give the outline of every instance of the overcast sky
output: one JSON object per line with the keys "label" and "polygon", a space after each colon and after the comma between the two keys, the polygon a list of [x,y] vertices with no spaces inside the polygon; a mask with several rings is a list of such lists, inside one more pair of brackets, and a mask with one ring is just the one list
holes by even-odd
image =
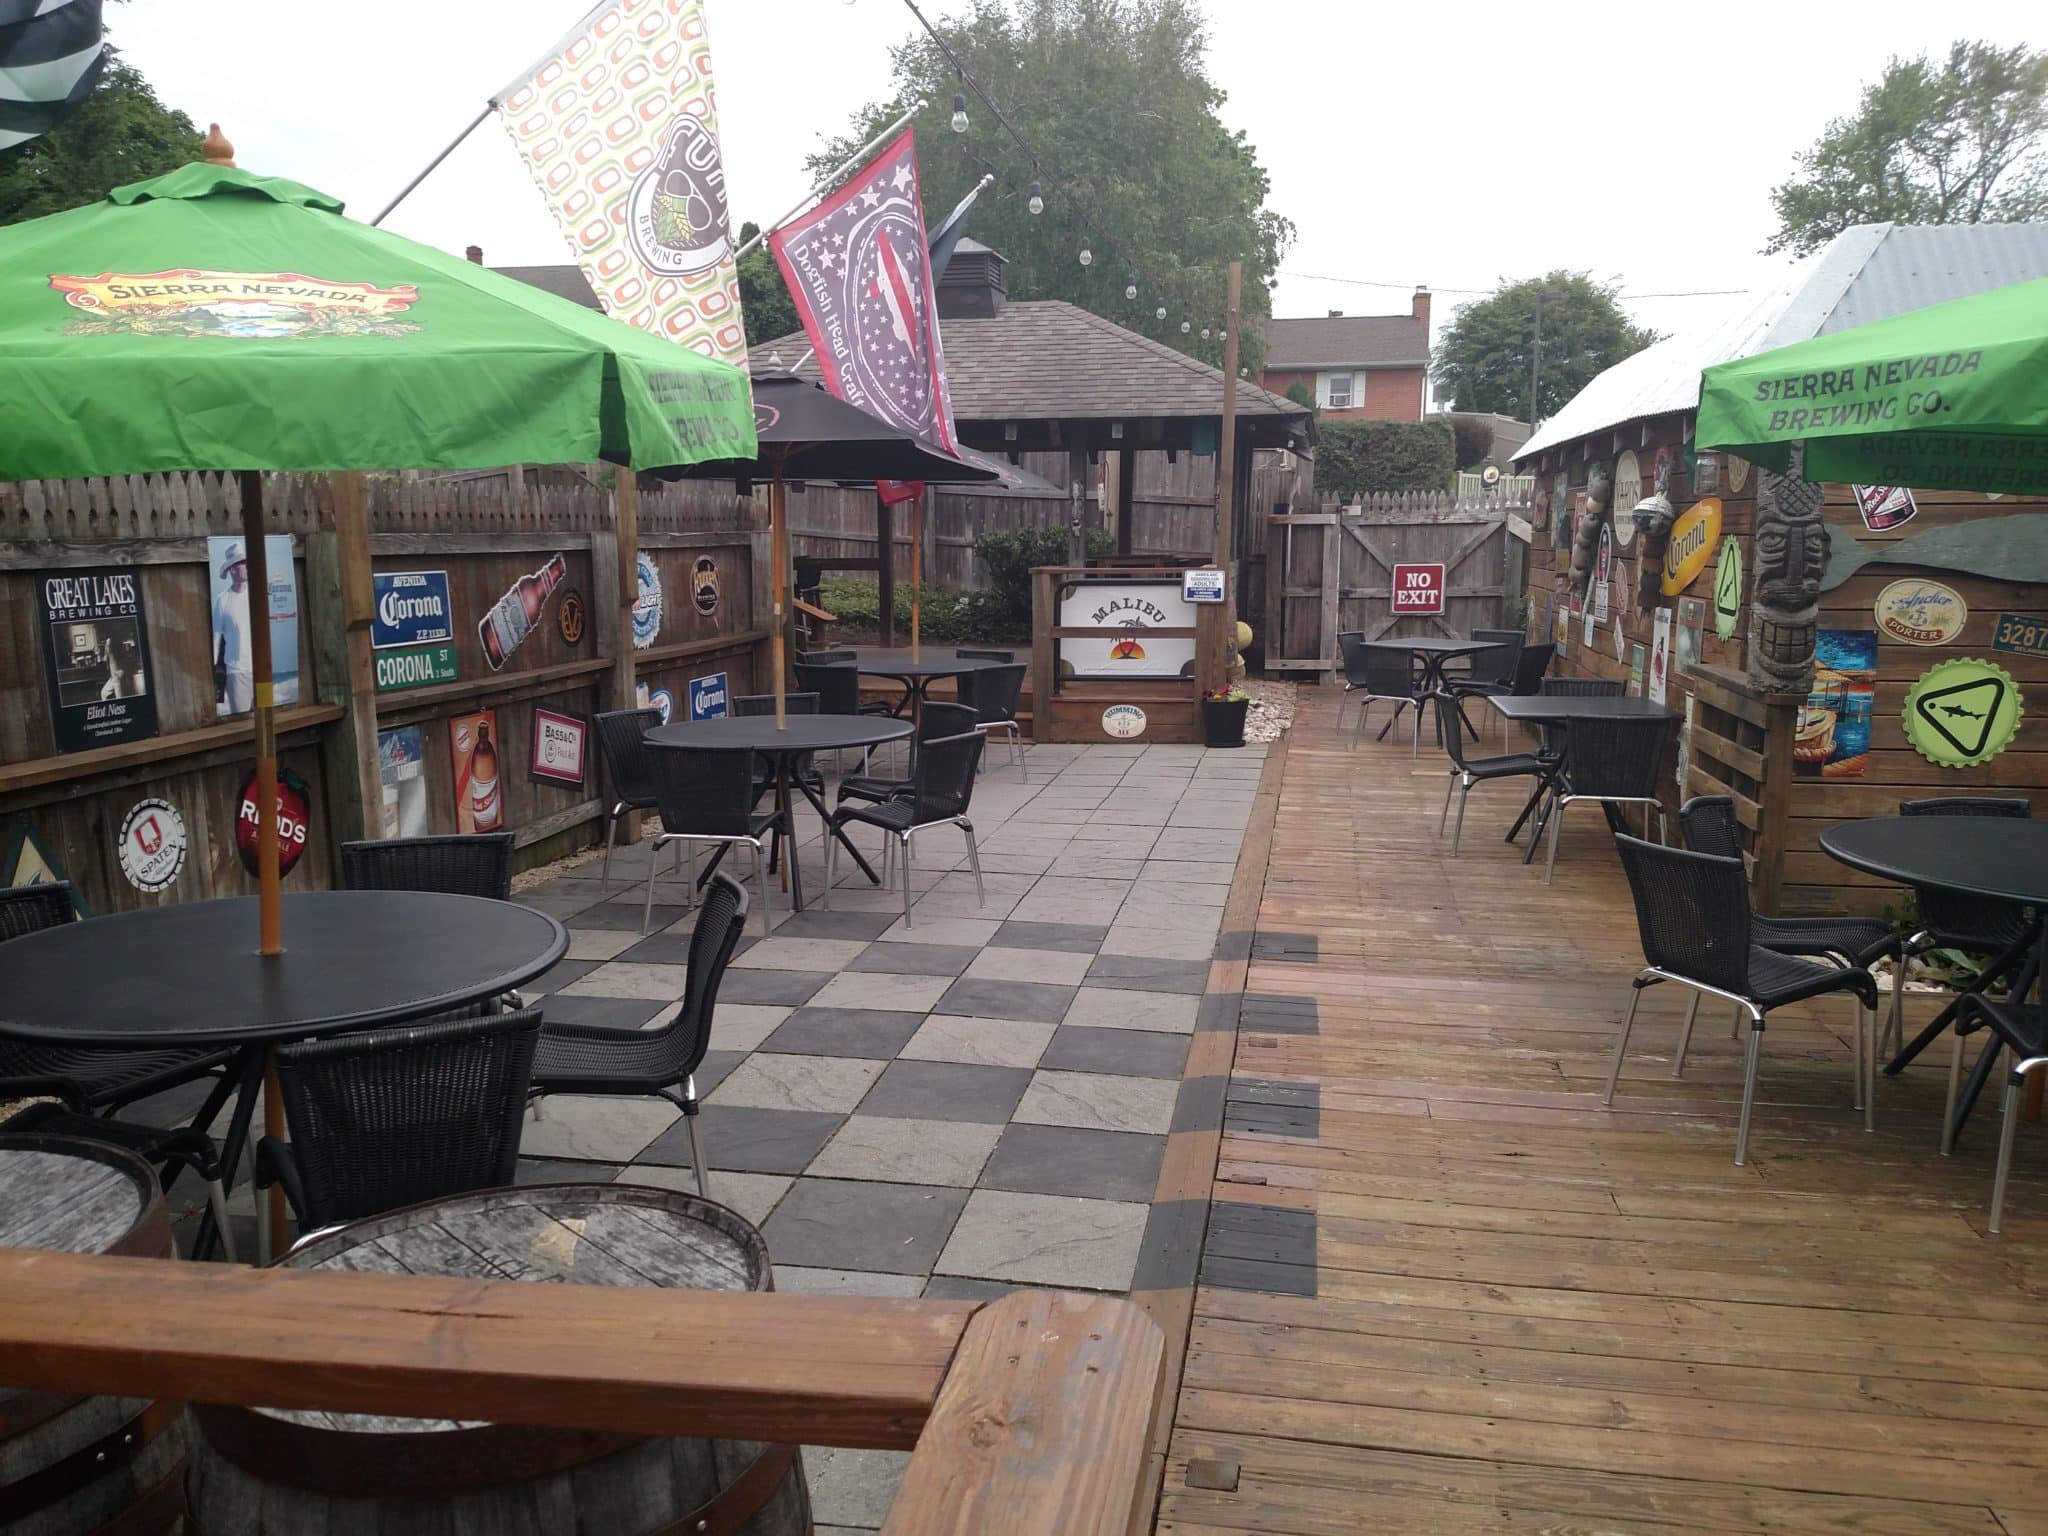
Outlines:
{"label": "overcast sky", "polygon": [[[1636,318],[1666,333],[1713,315],[1727,300],[1647,296],[1765,286],[1784,263],[1757,254],[1774,227],[1767,193],[1832,116],[1847,113],[1890,55],[1943,49],[1958,36],[2048,47],[2048,7],[2039,0],[1870,1],[1850,7],[1727,0],[1722,5],[1384,4],[1374,0],[1204,0],[1226,124],[1246,131],[1273,180],[1270,205],[1297,225],[1275,298],[1279,315],[1399,312],[1418,282],[1436,289],[1439,324],[1467,291],[1561,266],[1620,283]],[[345,198],[353,215],[369,219],[496,91],[544,53],[588,7],[588,0],[355,0],[342,10],[305,0],[133,0],[108,9],[112,38],[166,99],[201,124],[219,120],[246,168],[291,176]],[[770,221],[807,192],[803,156],[889,88],[887,48],[916,25],[900,0],[706,0],[730,199],[736,220]],[[388,221],[399,232],[455,251],[478,243],[493,266],[568,260],[565,245],[496,119],[486,122]]]}

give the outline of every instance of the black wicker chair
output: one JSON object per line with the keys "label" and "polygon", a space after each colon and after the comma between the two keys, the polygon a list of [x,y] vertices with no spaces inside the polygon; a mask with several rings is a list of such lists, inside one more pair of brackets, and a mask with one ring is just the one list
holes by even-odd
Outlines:
{"label": "black wicker chair", "polygon": [[[1625,694],[1625,680],[1619,679],[1545,676],[1540,681],[1537,691],[1540,696],[1573,697],[1619,697]],[[1543,741],[1540,750],[1543,755],[1561,759],[1569,727],[1557,724],[1545,724],[1542,728]]]}
{"label": "black wicker chair", "polygon": [[[1002,663],[962,676],[958,681],[960,702],[976,711],[976,729],[986,737],[1002,732],[1009,746],[1011,763],[1019,768],[1020,776],[1028,782],[1020,727],[1016,718],[1017,706],[1028,667],[1021,663]],[[985,755],[981,767],[987,768]]]}
{"label": "black wicker chair", "polygon": [[570,1024],[544,1027],[532,1069],[532,1092],[662,1097],[679,1106],[686,1118],[698,1191],[709,1197],[708,1168],[698,1121],[699,1106],[693,1076],[708,1049],[718,988],[748,918],[748,897],[739,882],[720,872],[708,883],[692,933],[683,999],[674,1017],[658,1030]]}
{"label": "black wicker chair", "polygon": [[1993,1234],[2000,1232],[2018,1124],[2023,1115],[2022,1094],[2029,1074],[2048,1067],[2048,1025],[2038,1004],[2016,1004],[1969,992],[1956,1004],[1956,1053],[1951,1067],[1944,1125],[1954,1123],[1963,1034],[1988,1026],[1993,1037],[1986,1056],[1994,1063],[2009,1050],[2012,1056],[2002,1099],[2002,1118],[1987,1228]]}
{"label": "black wicker chair", "polygon": [[0,1134],[29,1133],[81,1138],[119,1147],[158,1168],[161,1187],[168,1192],[181,1172],[188,1167],[203,1181],[226,1261],[235,1262],[219,1158],[214,1141],[198,1127],[162,1127],[79,1113],[63,1104],[43,1101],[32,1103],[0,1123]]}
{"label": "black wicker chair", "polygon": [[[986,900],[974,831],[968,813],[979,759],[986,740],[977,729],[921,742],[908,795],[877,803],[842,803],[833,814],[831,829],[836,832],[855,822],[879,828],[885,833],[883,883],[888,884],[891,849],[900,844],[905,927],[912,927],[911,840],[914,833],[936,825],[955,825],[963,831],[980,905]],[[827,836],[824,905],[829,904],[838,839]]]}
{"label": "black wicker chair", "polygon": [[[1373,702],[1392,702],[1396,709],[1375,740],[1384,738],[1406,708],[1415,710],[1413,755],[1418,756],[1422,710],[1412,655],[1397,648],[1371,645],[1361,630],[1337,634],[1345,679],[1345,700],[1355,700],[1358,713],[1354,728],[1354,746],[1366,725]],[[1342,703],[1340,699],[1339,724],[1341,729]]]}
{"label": "black wicker chair", "polygon": [[627,810],[653,810],[655,799],[647,758],[646,733],[661,724],[661,712],[653,707],[597,713],[594,718],[601,754],[614,798],[604,820],[605,850],[601,871],[600,894],[606,894],[617,827]]}
{"label": "black wicker chair", "polygon": [[[978,712],[964,704],[928,702],[923,709],[918,739],[919,749],[927,742],[978,730]],[[837,786],[836,803],[842,805],[849,800],[883,803],[910,795],[913,790],[913,779],[858,774],[842,779]]]}
{"label": "black wicker chair", "polygon": [[1567,733],[1560,774],[1553,788],[1547,812],[1549,839],[1545,883],[1552,883],[1564,812],[1576,800],[1600,801],[1617,833],[1621,830],[1620,805],[1643,804],[1646,829],[1652,807],[1657,815],[1661,841],[1666,836],[1665,811],[1655,785],[1676,720],[1649,718],[1576,719]]}
{"label": "black wicker chair", "polygon": [[1445,748],[1453,763],[1438,830],[1440,837],[1449,812],[1453,792],[1458,795],[1458,814],[1451,847],[1451,857],[1457,857],[1469,792],[1477,783],[1530,775],[1540,781],[1552,773],[1553,765],[1533,754],[1512,754],[1490,758],[1468,759],[1464,754],[1462,736],[1459,727],[1459,704],[1454,698],[1439,694],[1435,700]]}
{"label": "black wicker chair", "polygon": [[[207,1125],[233,1090],[233,1080],[223,1072],[233,1055],[227,1051],[166,1048],[153,1050],[47,1045],[0,1037],[0,1100],[47,1096],[61,1099],[74,1111],[107,1111],[214,1073],[223,1074],[198,1124]],[[0,889],[0,943],[77,920],[77,912],[68,881]]]}
{"label": "black wicker chair", "polygon": [[436,1021],[279,1047],[274,1054],[290,1142],[265,1137],[258,1145],[257,1184],[282,1184],[303,1234],[447,1195],[513,1183],[541,1015],[532,1008],[510,1013]]}
{"label": "black wicker chair", "polygon": [[[735,845],[747,845],[754,854],[754,879],[761,899],[764,933],[770,924],[767,894],[767,850],[762,838],[789,831],[792,823],[779,808],[756,811],[760,791],[749,753],[686,748],[660,748],[651,754],[660,830],[652,852],[669,842],[680,842],[688,852],[691,884],[696,887],[696,844],[715,844],[713,867]],[[653,901],[654,875],[651,861],[641,932],[648,931]]]}
{"label": "black wicker chair", "polygon": [[[815,713],[828,716],[853,717],[891,714],[889,707],[878,701],[863,703],[861,699],[859,673],[855,667],[835,662],[820,663],[800,662],[794,668],[798,688],[801,692],[816,695],[818,701]],[[864,772],[871,749],[862,749]],[[844,751],[837,756],[843,760]]]}
{"label": "black wicker chair", "polygon": [[343,881],[348,889],[434,892],[510,901],[514,845],[512,832],[348,842],[340,849]]}
{"label": "black wicker chair", "polygon": [[[823,778],[815,763],[814,753],[791,754],[788,770],[792,786],[804,785],[822,798],[824,790]],[[750,717],[772,716],[775,712],[774,696],[770,694],[733,696],[730,705],[733,716]],[[784,697],[785,715],[818,715],[832,712],[823,709],[820,694],[809,691],[787,692]],[[757,754],[753,761],[753,775],[758,797],[772,792],[775,784],[774,763],[768,756]]]}
{"label": "black wicker chair", "polygon": [[[1602,1103],[1611,1106],[1637,1007],[1644,988],[1669,980],[1736,1004],[1749,1016],[1750,1030],[1735,1158],[1737,1167],[1745,1164],[1762,1038],[1768,1011],[1792,1002],[1843,992],[1851,994],[1856,1005],[1855,1100],[1864,1110],[1866,1130],[1872,1127],[1871,1099],[1864,1075],[1875,1045],[1867,1037],[1876,1004],[1875,980],[1867,970],[1824,965],[1758,948],[1754,943],[1747,877],[1742,861],[1661,846],[1617,832],[1615,841],[1634,900],[1645,964],[1632,980],[1630,998],[1620,1029]],[[1678,1043],[1672,1075],[1681,1073],[1695,1012],[1689,1009]]]}
{"label": "black wicker chair", "polygon": [[[1491,629],[1474,629],[1472,639],[1498,641],[1499,649],[1473,655],[1468,675],[1449,679],[1448,688],[1462,705],[1466,700],[1508,695],[1520,692],[1533,693],[1554,652],[1554,644],[1537,647],[1527,647],[1521,630]],[[1543,652],[1534,667],[1533,678],[1526,688],[1522,687],[1524,655],[1531,650]]]}

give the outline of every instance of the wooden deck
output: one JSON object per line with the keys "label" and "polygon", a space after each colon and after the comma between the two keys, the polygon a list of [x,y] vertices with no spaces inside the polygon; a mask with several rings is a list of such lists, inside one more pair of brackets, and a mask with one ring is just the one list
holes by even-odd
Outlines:
{"label": "wooden deck", "polygon": [[1613,1111],[1597,1099],[1639,951],[1627,891],[1598,812],[1575,811],[1551,889],[1500,840],[1522,794],[1513,783],[1475,790],[1459,860],[1435,835],[1443,757],[1351,743],[1334,731],[1335,694],[1307,688],[1286,756],[1203,1263],[1156,1529],[1165,1536],[1392,1531],[2048,1532],[2048,1269],[2048,1136],[2022,1134],[2004,1237],[1984,1234],[1995,1118],[1982,1112],[1953,1160],[1935,1154],[1947,1043],[1898,1080],[1880,1080],[1876,1134],[1852,1110],[1847,1002],[1772,1017],[1748,1168],[1731,1163],[1742,1059],[1719,1006],[1704,1007],[1683,1081],[1669,1076],[1682,995],[1662,987],[1646,997]]}

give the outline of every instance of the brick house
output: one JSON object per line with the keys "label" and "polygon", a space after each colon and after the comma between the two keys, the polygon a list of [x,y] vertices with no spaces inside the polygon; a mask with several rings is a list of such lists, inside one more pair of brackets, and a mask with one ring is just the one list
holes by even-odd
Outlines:
{"label": "brick house", "polygon": [[1347,316],[1336,310],[1321,318],[1276,318],[1263,322],[1267,351],[1260,384],[1277,395],[1299,381],[1313,391],[1316,404],[1326,417],[1421,421],[1427,405],[1430,352],[1430,292],[1416,288],[1408,315]]}

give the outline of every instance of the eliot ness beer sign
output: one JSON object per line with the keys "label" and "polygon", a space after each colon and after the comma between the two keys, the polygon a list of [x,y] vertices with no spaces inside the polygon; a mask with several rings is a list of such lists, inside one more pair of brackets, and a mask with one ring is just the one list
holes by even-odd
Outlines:
{"label": "eliot ness beer sign", "polygon": [[377,692],[397,691],[457,679],[454,624],[448,575],[445,571],[375,572],[372,632]]}
{"label": "eliot ness beer sign", "polygon": [[140,578],[132,568],[106,567],[43,573],[36,582],[45,647],[45,670],[54,742],[58,752],[73,752],[156,735],[158,727],[155,702],[151,688],[147,631]]}

